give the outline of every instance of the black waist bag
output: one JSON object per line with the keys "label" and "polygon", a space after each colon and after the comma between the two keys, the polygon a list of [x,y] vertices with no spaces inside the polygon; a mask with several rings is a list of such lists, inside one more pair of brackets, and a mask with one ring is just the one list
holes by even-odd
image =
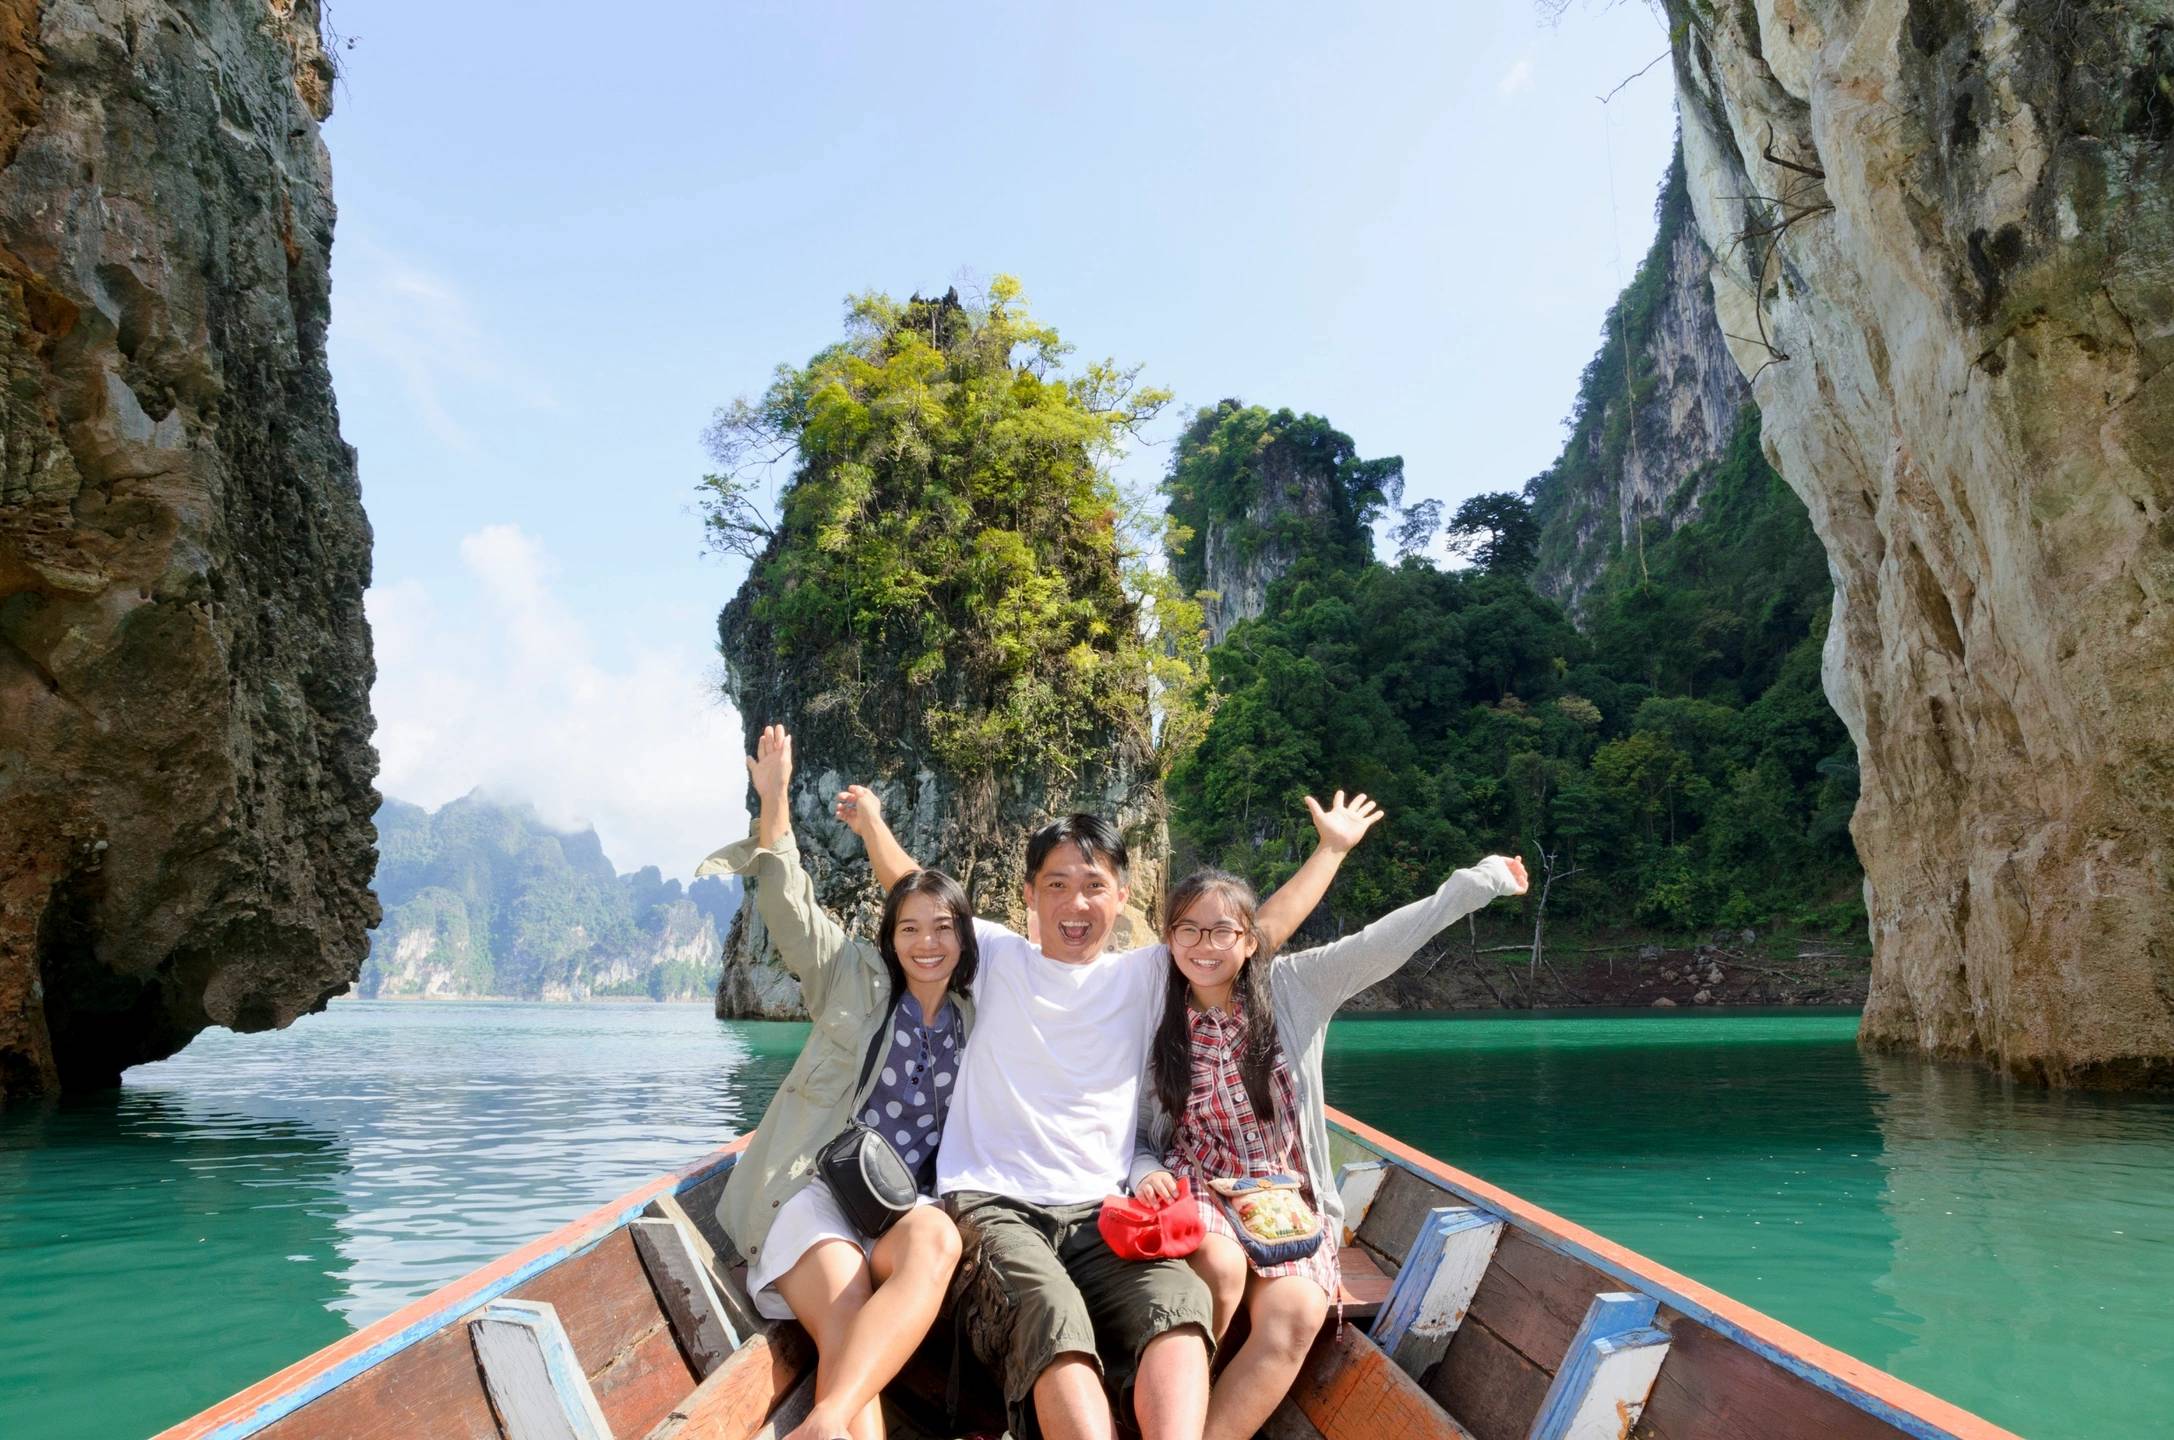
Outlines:
{"label": "black waist bag", "polygon": [[[865,1239],[877,1239],[917,1204],[919,1191],[914,1176],[891,1142],[883,1134],[856,1119],[816,1154],[816,1169],[847,1219]],[[865,1086],[883,1046],[893,1031],[888,1021],[874,1035],[855,1093]]]}

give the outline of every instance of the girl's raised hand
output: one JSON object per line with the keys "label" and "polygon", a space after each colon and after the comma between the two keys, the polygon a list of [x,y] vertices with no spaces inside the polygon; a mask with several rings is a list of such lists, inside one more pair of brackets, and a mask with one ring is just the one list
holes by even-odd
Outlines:
{"label": "girl's raised hand", "polygon": [[834,812],[836,819],[866,843],[870,826],[881,821],[881,799],[874,791],[863,785],[849,784],[837,796]]}
{"label": "girl's raised hand", "polygon": [[1524,894],[1529,888],[1529,876],[1523,861],[1519,856],[1512,855],[1504,857],[1507,867],[1516,881],[1516,888],[1513,894]]}
{"label": "girl's raised hand", "polygon": [[1384,812],[1363,793],[1356,794],[1347,802],[1344,791],[1337,790],[1331,806],[1325,809],[1309,794],[1305,800],[1323,848],[1339,852],[1347,852],[1355,847],[1373,825],[1383,818]]}
{"label": "girl's raised hand", "polygon": [[791,737],[784,726],[774,724],[765,727],[758,738],[756,754],[747,758],[749,774],[759,800],[779,807],[781,814],[793,766]]}

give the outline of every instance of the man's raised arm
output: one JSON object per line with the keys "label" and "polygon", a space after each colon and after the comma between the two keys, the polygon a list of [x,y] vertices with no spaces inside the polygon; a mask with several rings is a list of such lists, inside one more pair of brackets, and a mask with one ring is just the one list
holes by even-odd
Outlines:
{"label": "man's raised arm", "polygon": [[1331,806],[1325,809],[1310,795],[1304,798],[1320,838],[1316,848],[1296,873],[1261,904],[1255,917],[1263,949],[1278,950],[1321,902],[1333,878],[1348,853],[1385,813],[1362,792],[1347,801],[1342,790],[1336,791]]}
{"label": "man's raised arm", "polygon": [[867,787],[853,783],[840,792],[836,804],[836,817],[863,841],[877,883],[888,893],[900,880],[922,868],[901,846],[883,819],[880,796]]}

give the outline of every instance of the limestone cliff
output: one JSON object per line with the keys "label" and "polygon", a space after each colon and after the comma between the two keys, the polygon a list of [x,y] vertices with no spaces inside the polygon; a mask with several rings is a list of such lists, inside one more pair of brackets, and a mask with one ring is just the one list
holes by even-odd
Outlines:
{"label": "limestone cliff", "polygon": [[1220,644],[1236,624],[1264,613],[1269,587],[1305,558],[1339,566],[1362,565],[1372,558],[1371,522],[1402,490],[1402,459],[1360,460],[1352,440],[1317,416],[1245,405],[1234,398],[1198,412],[1178,440],[1163,488],[1171,516],[1184,530],[1170,557],[1175,578],[1187,593],[1203,592],[1208,644]]}
{"label": "limestone cliff", "polygon": [[[763,724],[785,723],[795,735],[792,822],[819,899],[850,928],[870,936],[881,904],[858,840],[833,818],[833,800],[845,783],[866,783],[882,795],[889,824],[912,855],[959,878],[978,912],[1023,927],[1024,843],[1032,829],[1054,815],[1084,809],[1115,821],[1133,853],[1133,905],[1118,938],[1141,932],[1160,892],[1167,838],[1138,609],[1122,578],[1116,494],[1100,464],[1114,417],[1163,403],[1161,392],[1134,391],[1130,373],[1097,366],[1070,380],[1055,373],[1062,351],[1054,331],[1027,318],[1014,281],[999,276],[986,303],[863,296],[855,305],[851,337],[796,371],[786,367],[765,403],[726,411],[711,443],[723,464],[736,455],[730,436],[757,430],[767,454],[788,434],[799,461],[774,527],[743,524],[744,509],[713,509],[711,527],[763,537],[748,548],[749,578],[718,619],[727,695],[743,719],[749,753]],[[786,1018],[802,1014],[798,983],[781,967],[754,905],[743,904],[727,936],[718,1014]]]}
{"label": "limestone cliff", "polygon": [[355,976],[373,922],[372,661],[362,602],[371,554],[352,453],[340,437],[325,353],[333,202],[319,123],[329,111],[332,78],[311,0],[0,0],[0,665],[0,1096],[116,1083],[123,1067],[171,1054],[207,1024],[259,1031],[320,1007]]}
{"label": "limestone cliff", "polygon": [[1656,204],[1657,232],[1649,253],[1604,323],[1601,347],[1586,370],[1563,454],[1527,487],[1541,531],[1539,559],[1532,576],[1535,587],[1583,619],[1593,586],[1616,554],[1651,540],[1697,518],[1714,468],[1727,449],[1751,393],[1723,338],[1714,310],[1711,252],[1693,220],[1679,146]]}
{"label": "limestone cliff", "polygon": [[2174,1082],[2174,726],[2174,285],[2174,30],[2163,7],[2042,0],[1761,0],[1738,8],[1671,3],[1690,197],[1716,265],[1716,310],[1764,415],[1768,453],[1807,504],[1837,582],[1824,680],[1860,751],[1863,790],[1852,828],[1863,861],[1877,958],[1862,1033],[1867,1044],[1983,1058],[2019,1076],[2077,1085]]}
{"label": "limestone cliff", "polygon": [[707,998],[717,985],[722,932],[730,923],[740,895],[737,880],[707,878],[685,887],[653,866],[618,875],[593,829],[562,831],[545,824],[530,806],[472,792],[433,811],[389,799],[376,819],[382,855],[375,886],[385,910],[355,989],[366,999],[496,997],[553,1000],[617,997],[665,1000]]}

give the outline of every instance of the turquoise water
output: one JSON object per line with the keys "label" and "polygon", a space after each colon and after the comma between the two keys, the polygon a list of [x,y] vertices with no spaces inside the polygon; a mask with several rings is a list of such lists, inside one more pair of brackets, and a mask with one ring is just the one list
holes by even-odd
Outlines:
{"label": "turquoise water", "polygon": [[[2164,1435],[2174,1428],[2174,1329],[2161,1300],[2174,1289],[2174,1103],[2021,1092],[1974,1071],[1857,1054],[1851,1017],[1800,1013],[1355,1019],[1331,1031],[1330,1097],[1353,1114],[2037,1440]],[[700,1006],[342,1005],[273,1036],[205,1035],[176,1059],[132,1071],[118,1093],[0,1115],[0,1435],[82,1440],[145,1436],[735,1133],[757,1115],[798,1049],[802,1026],[716,1022]]]}

